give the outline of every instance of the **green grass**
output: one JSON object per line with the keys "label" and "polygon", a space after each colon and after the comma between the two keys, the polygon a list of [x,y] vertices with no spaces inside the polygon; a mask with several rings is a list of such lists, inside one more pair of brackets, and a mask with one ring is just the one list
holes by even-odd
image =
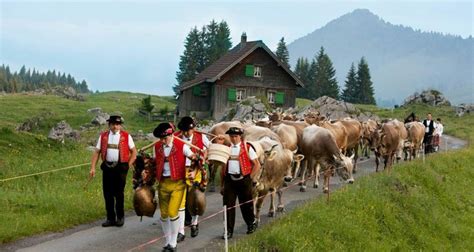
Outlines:
{"label": "green grass", "polygon": [[393,250],[400,251],[426,250],[431,251],[474,251],[474,187],[472,187],[474,152],[471,148],[455,152],[444,153],[428,158],[425,164],[420,160],[398,166],[390,174],[384,173],[373,174],[358,180],[356,184],[345,187],[331,194],[331,198],[328,204],[324,197],[308,203],[280,219],[258,230],[256,234],[242,240],[232,247],[231,251],[385,251]]}
{"label": "green grass", "polygon": [[[347,186],[331,194],[330,204],[321,197],[300,207],[282,218],[262,228],[252,235],[233,245],[230,250],[237,251],[382,251],[394,250],[399,251],[427,250],[446,251],[474,251],[474,189],[472,185],[474,174],[474,147],[470,146],[462,150],[428,156],[425,163],[420,159],[412,162],[397,165],[390,174],[384,172],[370,175],[357,180],[354,185]],[[474,116],[456,117],[451,107],[433,107],[421,105],[414,105],[407,108],[392,109],[381,109],[374,106],[356,105],[360,110],[373,112],[383,118],[394,118],[403,119],[413,111],[422,120],[428,112],[432,112],[434,118],[441,117],[444,123],[446,133],[471,141],[474,137]]]}
{"label": "green grass", "polygon": [[[120,92],[109,92],[88,95],[85,102],[74,101],[54,96],[31,96],[20,94],[14,95],[0,96],[0,179],[55,169],[90,162],[91,152],[85,148],[90,145],[94,145],[97,140],[99,131],[106,129],[104,126],[81,133],[81,139],[77,144],[70,141],[61,144],[46,138],[49,131],[59,120],[65,120],[75,129],[92,120],[93,115],[86,111],[91,108],[100,107],[109,114],[120,112],[124,116],[126,129],[130,132],[144,131],[149,133],[159,122],[150,122],[139,116],[136,111],[145,95]],[[90,164],[68,170],[3,182],[0,182],[0,227],[0,243],[4,243],[35,234],[51,231],[59,231],[69,227],[103,218],[105,214],[101,186],[101,172],[97,171],[97,176],[85,190],[83,189],[87,180]],[[14,128],[27,119],[39,115],[46,115],[46,119],[41,123],[39,128],[30,133],[24,132],[17,132]],[[152,96],[152,101],[159,110],[167,105],[172,110],[175,106],[170,98]],[[132,192],[130,174],[126,190],[126,208],[130,209]],[[146,143],[137,142],[137,146],[142,146]]]}
{"label": "green grass", "polygon": [[300,108],[303,108],[311,104],[313,101],[308,99],[300,98],[296,98],[296,106]]}

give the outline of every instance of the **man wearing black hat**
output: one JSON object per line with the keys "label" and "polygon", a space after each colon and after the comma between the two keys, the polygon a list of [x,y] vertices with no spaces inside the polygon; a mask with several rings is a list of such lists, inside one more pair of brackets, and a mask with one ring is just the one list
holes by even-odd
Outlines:
{"label": "man wearing black hat", "polygon": [[223,235],[228,238],[232,238],[235,221],[235,207],[236,198],[238,198],[240,204],[244,203],[240,208],[244,219],[247,225],[247,234],[251,234],[255,231],[257,226],[254,212],[252,192],[253,187],[256,183],[256,177],[260,169],[260,164],[258,160],[256,152],[250,144],[245,143],[242,139],[243,130],[241,128],[231,127],[225,134],[229,134],[231,143],[231,155],[226,167],[222,170],[222,174],[223,187],[221,191],[223,195],[223,203],[227,208],[227,233]]}
{"label": "man wearing black hat", "polygon": [[175,251],[177,244],[177,236],[179,228],[179,221],[180,217],[178,211],[185,195],[186,184],[185,183],[185,167],[186,157],[193,159],[197,157],[191,150],[189,146],[185,144],[177,138],[173,136],[174,128],[172,124],[168,123],[162,123],[153,131],[154,136],[160,139],[154,146],[154,152],[156,164],[156,181],[158,181],[158,193],[161,218],[160,218],[163,231],[166,237],[166,245],[162,251]]}
{"label": "man wearing black hat", "polygon": [[120,130],[123,120],[121,116],[113,115],[108,120],[109,130],[101,133],[97,143],[96,148],[92,156],[90,176],[94,178],[96,164],[100,154],[102,161],[101,168],[103,172],[103,192],[107,215],[107,219],[102,225],[103,227],[116,226],[120,227],[124,225],[124,191],[128,169],[135,161],[137,152],[132,137],[126,131]]}
{"label": "man wearing black hat", "polygon": [[[211,143],[205,135],[199,132],[195,131],[196,124],[193,118],[186,116],[180,120],[178,124],[178,128],[180,131],[176,132],[175,136],[180,138],[198,147],[203,150],[203,159],[205,159],[207,154],[206,150],[210,145]],[[185,238],[185,234],[184,230],[185,220],[189,223],[185,225],[191,225],[191,237],[196,237],[199,232],[198,219],[198,215],[192,217],[187,209],[185,210],[186,201],[185,197],[181,205],[179,210],[180,220],[180,226],[178,236],[178,242],[182,242]],[[190,170],[191,161],[188,157],[186,160],[186,170],[192,179],[187,179],[188,188],[187,192],[194,183],[199,183],[204,190],[206,185],[205,176],[205,170],[195,171]],[[199,150],[193,149],[191,150],[197,154]]]}

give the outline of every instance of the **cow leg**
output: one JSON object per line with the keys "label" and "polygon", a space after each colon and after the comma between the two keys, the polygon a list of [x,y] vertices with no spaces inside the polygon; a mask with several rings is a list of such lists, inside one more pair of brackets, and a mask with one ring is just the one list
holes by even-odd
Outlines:
{"label": "cow leg", "polygon": [[273,189],[269,190],[271,191],[270,196],[270,205],[268,215],[268,217],[274,217],[275,215],[275,203],[274,205],[275,197],[275,190]]}
{"label": "cow leg", "polygon": [[377,152],[375,152],[375,159],[376,167],[376,171],[377,173],[379,169],[380,159],[380,154]]}
{"label": "cow leg", "polygon": [[265,196],[267,193],[267,191],[265,190],[263,191],[258,193],[258,198],[254,198],[255,208],[255,217],[258,225],[260,222],[260,212]]}
{"label": "cow leg", "polygon": [[323,189],[323,193],[329,193],[329,181],[331,174],[331,173],[327,171],[331,168],[327,167],[326,166],[326,171],[324,173],[323,178],[324,176]]}
{"label": "cow leg", "polygon": [[305,174],[308,168],[309,164],[308,165],[309,161],[308,159],[304,164],[303,167],[301,178],[301,184],[300,182],[301,187],[300,188],[300,192],[304,192],[306,191],[306,187]]}
{"label": "cow leg", "polygon": [[217,168],[215,164],[212,162],[211,161],[208,167],[209,167],[209,174],[210,172],[209,182],[208,184],[210,185],[209,190],[211,192],[215,192],[215,186],[216,188],[215,181],[215,177]]}
{"label": "cow leg", "polygon": [[319,186],[320,170],[320,164],[318,163],[315,168],[315,173],[316,173],[314,182],[313,187],[314,188],[318,188]]}
{"label": "cow leg", "polygon": [[278,199],[278,203],[277,212],[284,212],[284,205],[282,199],[283,190],[282,192],[279,188],[279,190],[277,190]]}
{"label": "cow leg", "polygon": [[357,144],[354,149],[354,160],[353,173],[356,173],[357,171],[357,161],[359,156],[358,155],[359,147]]}

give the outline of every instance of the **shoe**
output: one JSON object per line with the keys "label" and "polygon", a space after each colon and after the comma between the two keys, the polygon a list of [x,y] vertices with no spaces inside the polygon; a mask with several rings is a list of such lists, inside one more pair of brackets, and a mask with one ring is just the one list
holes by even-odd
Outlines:
{"label": "shoe", "polygon": [[181,233],[178,233],[177,238],[177,243],[179,243],[185,240],[185,235]]}
{"label": "shoe", "polygon": [[191,237],[195,237],[198,236],[199,232],[199,228],[198,225],[191,225]]}
{"label": "shoe", "polygon": [[122,227],[124,224],[124,218],[119,218],[116,222],[115,226],[116,225],[118,227]]}
{"label": "shoe", "polygon": [[177,251],[176,248],[177,247],[170,247],[172,246],[168,244],[167,246],[163,247],[163,250],[161,251],[166,252],[172,252]]}
{"label": "shoe", "polygon": [[102,227],[109,227],[114,226],[116,225],[115,221],[107,220],[103,223],[102,222]]}
{"label": "shoe", "polygon": [[[227,232],[227,239],[231,239],[233,235],[233,233],[231,232]],[[222,239],[225,239],[226,238],[226,234],[225,233],[222,237]]]}
{"label": "shoe", "polygon": [[255,221],[254,223],[248,226],[247,234],[251,234],[255,232],[257,228],[257,224]]}

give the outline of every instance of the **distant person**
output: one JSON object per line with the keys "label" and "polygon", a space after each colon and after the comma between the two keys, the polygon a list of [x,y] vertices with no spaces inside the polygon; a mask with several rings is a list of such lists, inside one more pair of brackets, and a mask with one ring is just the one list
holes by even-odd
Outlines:
{"label": "distant person", "polygon": [[433,120],[432,119],[432,114],[428,112],[427,117],[423,122],[424,127],[425,125],[425,133],[423,141],[425,148],[424,147],[425,153],[425,154],[432,153],[433,151],[433,145],[432,143],[433,139],[433,135],[435,128],[435,124]]}
{"label": "distant person", "polygon": [[441,138],[444,130],[444,127],[442,123],[440,118],[437,118],[436,120],[434,133],[433,134],[433,147],[435,152],[439,151],[440,139]]}
{"label": "distant person", "polygon": [[251,234],[256,230],[257,226],[254,210],[253,197],[252,191],[256,183],[256,176],[259,172],[260,168],[260,164],[256,153],[254,149],[242,139],[243,129],[236,127],[232,127],[225,133],[230,136],[231,148],[231,155],[226,167],[222,171],[223,188],[220,189],[223,196],[223,205],[230,209],[227,210],[227,233],[224,233],[223,239],[227,236],[228,239],[232,238],[234,229],[235,219],[235,206],[236,200],[238,197],[243,218],[247,225],[247,234]]}
{"label": "distant person", "polygon": [[111,115],[108,121],[109,130],[101,133],[94,152],[92,156],[90,176],[94,177],[96,172],[95,169],[99,154],[103,162],[100,167],[103,172],[103,193],[107,215],[107,220],[101,225],[104,227],[116,226],[120,227],[124,225],[124,191],[128,169],[135,161],[137,153],[133,139],[126,131],[121,130],[123,121],[122,117],[117,115]]}

